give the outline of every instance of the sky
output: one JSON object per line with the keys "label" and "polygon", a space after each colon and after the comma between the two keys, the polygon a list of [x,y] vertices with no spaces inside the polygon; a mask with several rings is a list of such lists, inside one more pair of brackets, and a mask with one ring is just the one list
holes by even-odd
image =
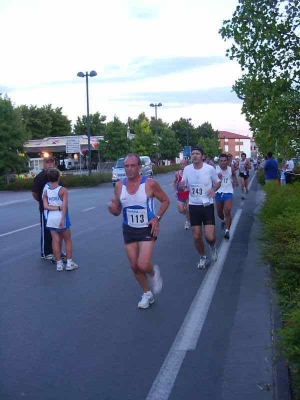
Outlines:
{"label": "sky", "polygon": [[41,106],[51,104],[54,108],[62,106],[62,111],[74,124],[78,116],[86,115],[86,88],[85,79],[76,76],[78,72],[96,71],[98,75],[89,79],[89,99],[90,113],[101,112],[110,122],[115,115],[126,124],[128,117],[137,118],[143,111],[150,119],[154,114],[154,108],[150,107],[150,103],[162,103],[157,112],[159,118],[170,124],[181,118],[191,118],[191,123],[196,127],[206,122],[211,123],[214,129],[247,135],[251,135],[248,124],[241,112],[242,103],[232,90],[232,85],[241,75],[240,65],[224,56],[229,43],[224,41],[218,33],[224,19],[231,19],[239,0],[84,0],[0,0],[2,37],[0,58],[0,93],[7,94],[16,106],[23,104]]}

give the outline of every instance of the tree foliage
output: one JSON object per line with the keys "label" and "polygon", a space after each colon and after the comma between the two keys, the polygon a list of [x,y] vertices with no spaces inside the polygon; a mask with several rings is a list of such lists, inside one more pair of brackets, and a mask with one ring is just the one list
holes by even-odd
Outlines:
{"label": "tree foliage", "polygon": [[0,95],[0,175],[4,175],[16,172],[23,172],[28,170],[28,158],[23,154],[24,149],[23,145],[29,138],[25,128],[22,122],[22,116],[20,110],[15,108],[8,97],[2,98]]}
{"label": "tree foliage", "polygon": [[51,137],[66,136],[71,135],[71,122],[66,116],[62,114],[62,108],[53,109],[51,105],[47,105],[42,107],[22,105],[18,109],[20,110],[22,117],[23,122],[27,133],[30,139],[41,139],[47,137]]}
{"label": "tree foliage", "polygon": [[[91,136],[103,136],[105,132],[106,126],[106,116],[102,115],[98,112],[94,113],[96,114],[90,114],[90,130]],[[77,135],[86,135],[87,133],[87,118],[84,114],[81,118],[77,116],[77,120],[74,126],[74,134]]]}
{"label": "tree foliage", "polygon": [[149,155],[150,157],[154,157],[157,151],[157,143],[156,138],[151,129],[149,122],[147,118],[142,119],[138,118],[138,119],[133,121],[133,131],[135,135],[134,139],[132,139],[132,151],[140,155]]}
{"label": "tree foliage", "polygon": [[239,98],[243,100],[243,106],[242,110],[246,117],[254,134],[260,148],[264,145],[264,136],[268,135],[273,137],[273,142],[280,144],[282,150],[288,146],[295,137],[300,137],[300,122],[299,117],[300,95],[300,42],[299,38],[300,14],[300,0],[240,0],[231,20],[224,21],[220,33],[223,39],[234,41],[226,54],[232,60],[238,60],[243,73],[242,78],[236,81],[233,87]]}
{"label": "tree foliage", "polygon": [[218,131],[214,130],[209,122],[205,122],[205,123],[198,127],[195,131],[196,131],[197,139],[197,144],[201,146],[206,154],[211,158],[215,157],[216,156],[220,153],[218,135]]}
{"label": "tree foliage", "polygon": [[174,131],[170,128],[164,128],[162,132],[160,133],[159,148],[160,154],[160,158],[164,160],[167,159],[169,160],[178,157],[178,156],[182,149],[182,147],[178,140]]}
{"label": "tree foliage", "polygon": [[109,160],[113,161],[125,155],[131,151],[131,141],[127,137],[127,126],[123,123],[115,116],[113,121],[107,123],[106,128],[103,135],[105,139],[99,143],[99,150],[100,154],[105,160]]}

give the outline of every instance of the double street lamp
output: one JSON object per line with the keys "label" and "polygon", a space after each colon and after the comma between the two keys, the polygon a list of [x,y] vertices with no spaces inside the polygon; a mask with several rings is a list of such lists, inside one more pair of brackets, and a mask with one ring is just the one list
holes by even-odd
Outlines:
{"label": "double street lamp", "polygon": [[88,166],[89,176],[91,173],[91,153],[90,134],[90,124],[89,105],[89,100],[88,81],[88,77],[93,77],[97,75],[97,72],[93,70],[92,70],[89,74],[87,70],[85,74],[83,72],[79,72],[78,71],[77,76],[82,78],[86,77],[86,86],[87,106],[87,128],[88,146]]}
{"label": "double street lamp", "polygon": [[162,103],[157,103],[159,104],[153,103],[151,103],[150,106],[155,108],[155,128],[156,138],[157,154],[157,163],[158,161],[159,156],[158,135],[158,125],[157,112],[157,108],[162,106]]}

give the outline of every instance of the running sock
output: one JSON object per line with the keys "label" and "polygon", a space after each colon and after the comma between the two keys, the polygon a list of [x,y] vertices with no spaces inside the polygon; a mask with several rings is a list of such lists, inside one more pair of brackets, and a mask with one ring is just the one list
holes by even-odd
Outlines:
{"label": "running sock", "polygon": [[72,264],[72,259],[67,259],[67,266],[71,266]]}

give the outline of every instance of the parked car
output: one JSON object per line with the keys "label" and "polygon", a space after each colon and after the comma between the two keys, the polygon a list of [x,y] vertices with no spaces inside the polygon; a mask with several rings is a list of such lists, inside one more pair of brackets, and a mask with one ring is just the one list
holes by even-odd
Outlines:
{"label": "parked car", "polygon": [[[126,176],[125,172],[124,163],[124,158],[119,158],[116,162],[115,166],[112,169],[112,182],[115,187],[115,184]],[[141,161],[142,165],[140,174],[143,175],[147,176],[152,178],[153,176],[152,163],[150,157],[146,156],[140,156]]]}

